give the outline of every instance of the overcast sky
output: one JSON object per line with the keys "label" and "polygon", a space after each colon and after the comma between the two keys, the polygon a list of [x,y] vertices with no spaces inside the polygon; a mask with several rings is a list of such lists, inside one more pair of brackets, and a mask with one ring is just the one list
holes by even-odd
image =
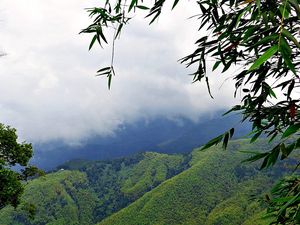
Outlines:
{"label": "overcast sky", "polygon": [[83,8],[95,6],[102,1],[74,0],[49,0],[45,1],[37,0],[1,0],[0,17],[1,26],[0,31],[0,49],[8,54],[0,59],[0,121],[17,128],[22,139],[26,139],[34,142],[61,139],[70,142],[81,140],[93,134],[107,135],[111,134],[123,123],[129,123],[142,119],[150,119],[159,116],[174,118],[183,116],[198,121],[205,114],[229,107],[234,104],[232,84],[221,79],[219,73],[211,74],[211,83],[214,100],[209,97],[205,84],[191,84],[191,77],[186,75],[190,72],[176,61],[191,51],[197,36],[197,22],[187,18],[195,13],[195,7],[190,7],[191,3],[181,3],[175,11],[170,13],[169,7],[159,21],[149,27],[146,20],[141,17],[136,17],[122,34],[121,40],[116,43],[116,59],[115,64],[117,76],[113,78],[112,90],[107,90],[107,81],[95,76],[95,72],[100,68],[109,64],[110,58],[110,46],[106,46],[104,50],[98,47],[88,52],[90,37],[85,35],[78,35],[79,31],[87,25],[89,20]]}

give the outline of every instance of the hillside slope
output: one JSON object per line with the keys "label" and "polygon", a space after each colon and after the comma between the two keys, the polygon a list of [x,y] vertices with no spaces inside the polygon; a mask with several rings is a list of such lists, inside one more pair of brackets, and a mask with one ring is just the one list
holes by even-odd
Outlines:
{"label": "hillside slope", "polygon": [[16,211],[12,208],[8,207],[0,211],[0,225],[81,225],[90,224],[109,225],[214,225],[254,225],[266,224],[260,218],[265,206],[263,201],[259,201],[260,197],[269,190],[273,183],[287,171],[283,163],[269,170],[261,172],[257,168],[257,164],[240,164],[247,156],[240,150],[263,151],[270,148],[263,139],[253,144],[249,144],[249,140],[235,140],[230,143],[227,151],[223,151],[220,147],[215,147],[205,151],[196,150],[186,155],[172,155],[149,152],[142,153],[129,157],[108,161],[87,161],[81,160],[71,161],[59,167],[58,171],[50,173],[43,177],[30,181],[27,186],[23,198],[23,202],[35,204],[37,210],[34,221],[28,218],[28,213],[23,208],[27,205],[23,203]]}
{"label": "hillside slope", "polygon": [[31,221],[28,217],[28,213],[22,209],[26,206],[23,204],[14,211],[12,207],[7,207],[0,211],[0,224],[3,225],[39,224],[56,225],[60,225],[64,224],[75,225],[80,224],[85,225],[89,225],[93,223],[92,218],[92,214],[97,202],[97,197],[94,191],[88,186],[87,174],[76,171],[60,171],[29,182],[24,193],[23,198],[23,202],[34,204],[36,209],[35,219]]}
{"label": "hillside slope", "polygon": [[0,211],[0,225],[19,225],[23,224],[30,225],[40,224],[55,225],[88,225],[93,224],[99,221],[131,203],[148,191],[152,189],[167,179],[183,170],[184,158],[182,155],[171,155],[147,152],[131,157],[108,161],[85,161],[79,160],[70,162],[60,166],[59,171],[48,174],[46,176],[30,181],[25,190],[23,201],[36,206],[36,215],[34,220],[29,220],[27,212],[23,209],[26,205],[22,205],[15,211],[10,206]]}
{"label": "hillside slope", "polygon": [[246,224],[248,219],[255,220],[255,224],[260,224],[259,219],[254,219],[255,215],[261,211],[264,206],[258,201],[250,200],[254,196],[259,197],[259,195],[268,190],[276,178],[283,173],[284,169],[280,168],[262,173],[258,172],[254,165],[241,164],[241,162],[246,156],[237,150],[247,150],[254,149],[258,150],[267,147],[264,142],[259,142],[255,145],[249,145],[247,140],[232,141],[228,151],[224,151],[219,148],[213,148],[204,152],[197,150],[193,151],[190,163],[191,167],[178,175],[166,181],[130,205],[102,221],[98,225],[122,225],[126,224],[131,225],[194,225],[204,224],[211,225],[236,225],[244,223]]}

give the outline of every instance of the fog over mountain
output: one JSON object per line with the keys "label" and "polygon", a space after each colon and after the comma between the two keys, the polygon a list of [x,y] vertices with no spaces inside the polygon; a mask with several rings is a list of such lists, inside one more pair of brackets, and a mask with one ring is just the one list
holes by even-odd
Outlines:
{"label": "fog over mountain", "polygon": [[94,135],[78,144],[71,145],[63,141],[53,141],[38,143],[34,143],[35,154],[32,163],[44,169],[49,170],[53,169],[66,161],[77,159],[102,160],[112,159],[129,156],[139,152],[151,151],[165,153],[188,153],[193,149],[204,144],[209,140],[233,126],[237,129],[235,137],[245,137],[249,130],[249,124],[239,125],[240,116],[232,116],[221,118],[217,116],[214,118],[207,117],[203,122],[195,123],[194,121],[183,118],[178,119],[177,121],[166,119],[162,117],[149,120],[140,120],[135,123],[126,124],[122,126],[111,136],[106,136]]}
{"label": "fog over mountain", "polygon": [[85,8],[99,5],[99,1],[60,0],[41,1],[37,0],[25,1],[18,0],[14,1],[2,0],[0,17],[1,21],[0,37],[1,49],[8,54],[0,59],[0,121],[17,128],[21,140],[25,139],[34,143],[44,143],[62,141],[70,145],[79,144],[94,136],[107,136],[114,135],[119,128],[127,124],[133,124],[141,120],[152,120],[156,118],[163,118],[174,120],[185,118],[192,121],[200,122],[217,111],[226,109],[237,101],[232,98],[232,83],[218,79],[218,72],[211,75],[211,83],[214,99],[209,98],[205,84],[196,83],[192,84],[192,77],[186,75],[190,72],[176,61],[193,49],[193,43],[198,35],[194,28],[198,21],[186,19],[195,13],[194,7],[183,6],[171,12],[170,7],[166,6],[166,11],[157,23],[148,27],[148,21],[141,16],[134,19],[122,34],[122,38],[116,42],[116,55],[115,64],[117,75],[113,80],[112,90],[108,91],[106,80],[94,76],[96,70],[109,63],[111,49],[108,45],[102,50],[99,46],[88,53],[90,37],[78,34],[81,29],[87,26],[89,22]]}

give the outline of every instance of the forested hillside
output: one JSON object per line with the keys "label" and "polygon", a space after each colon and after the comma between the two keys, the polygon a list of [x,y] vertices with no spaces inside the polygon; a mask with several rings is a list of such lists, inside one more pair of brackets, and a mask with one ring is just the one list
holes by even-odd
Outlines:
{"label": "forested hillside", "polygon": [[27,204],[34,204],[36,209],[36,215],[34,220],[30,220],[28,212],[25,209],[27,205],[21,204],[15,212],[13,208],[7,207],[0,211],[0,224],[6,225],[37,224],[46,224],[50,225],[67,224],[73,225],[78,224],[88,225],[93,223],[92,219],[93,211],[97,204],[97,197],[93,190],[89,187],[86,174],[76,171],[59,171],[32,181],[27,185],[23,199]]}
{"label": "forested hillside", "polygon": [[245,158],[245,155],[237,150],[248,150],[256,148],[264,148],[265,143],[260,142],[254,146],[247,144],[247,141],[239,140],[231,143],[227,152],[218,148],[214,148],[204,152],[197,150],[193,151],[189,169],[166,181],[155,189],[149,192],[128,207],[123,209],[100,223],[98,225],[117,225],[128,224],[132,225],[169,224],[187,224],[192,225],[205,224],[210,225],[247,224],[247,221],[252,220],[253,224],[258,224],[261,222],[256,215],[265,207],[262,200],[261,195],[269,189],[276,178],[282,174],[284,167],[278,168],[274,171],[266,171],[260,174],[253,164],[248,165],[239,163]]}
{"label": "forested hillside", "polygon": [[[63,224],[67,225],[74,224],[92,224],[99,221],[118,210],[126,206],[162,182],[183,170],[184,158],[182,155],[171,155],[147,152],[130,157],[111,161],[99,161],[95,162],[83,161],[73,161],[60,166],[59,171],[51,173],[43,177],[30,181],[26,188],[23,200],[27,204],[23,204],[15,211],[10,206],[0,211],[0,224],[7,225],[26,224],[46,224],[57,225]],[[30,220],[28,212],[24,208],[29,204],[34,204],[36,209],[36,215],[34,220]]]}
{"label": "forested hillside", "polygon": [[[265,207],[263,196],[267,193],[273,183],[289,169],[283,163],[270,170],[261,172],[257,169],[258,164],[240,164],[248,155],[239,151],[263,151],[269,148],[265,141],[260,140],[254,144],[248,144],[250,140],[237,140],[230,143],[228,150],[224,151],[219,146],[202,152],[198,148],[186,155],[171,155],[148,152],[135,155],[131,157],[108,161],[88,161],[78,160],[69,162],[59,167],[58,171],[29,182],[23,197],[24,202],[35,204],[36,208],[35,220],[30,220],[23,204],[15,212],[11,207],[0,211],[0,224],[6,225],[56,224],[67,225],[71,224],[128,225],[170,225],[183,224],[187,225],[200,224],[214,225],[257,224],[267,224],[260,219]],[[294,162],[291,158],[289,166]]]}

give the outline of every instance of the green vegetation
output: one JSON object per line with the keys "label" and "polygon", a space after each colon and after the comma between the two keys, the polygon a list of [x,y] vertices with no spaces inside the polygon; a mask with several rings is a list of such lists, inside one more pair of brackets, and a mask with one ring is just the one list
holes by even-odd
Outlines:
{"label": "green vegetation", "polygon": [[[29,204],[21,204],[16,211],[11,207],[7,207],[0,211],[0,224],[7,225],[34,225],[38,224],[57,225],[76,225],[87,224],[112,225],[197,225],[210,225],[267,224],[266,220],[261,219],[262,212],[266,209],[266,195],[276,180],[291,170],[284,164],[278,164],[273,170],[258,171],[259,163],[253,164],[241,164],[241,161],[248,157],[242,151],[263,151],[271,147],[262,139],[253,144],[249,144],[249,140],[238,140],[230,142],[227,152],[220,148],[216,147],[209,151],[195,150],[188,155],[171,155],[149,152],[141,153],[131,157],[108,161],[89,161],[77,160],[66,163],[57,171],[40,178],[29,181],[22,199]],[[28,206],[35,205],[36,214],[33,220],[29,219]],[[287,165],[294,164],[298,161],[291,158]]]}
{"label": "green vegetation", "polygon": [[183,170],[182,166],[183,156],[179,155],[171,155],[146,152],[130,157],[116,160],[101,162],[80,162],[79,164],[71,162],[61,166],[62,168],[69,169],[78,169],[81,171],[86,173],[91,186],[99,198],[99,201],[94,213],[94,217],[95,221],[100,221],[106,217],[126,206],[137,199],[145,193],[158,185],[163,181]]}
{"label": "green vegetation", "polygon": [[251,217],[258,212],[258,210],[264,205],[257,200],[251,201],[251,196],[258,196],[266,190],[268,190],[273,179],[267,177],[263,175],[258,175],[253,178],[239,183],[238,187],[234,194],[230,197],[216,206],[208,215],[206,224],[210,225],[235,224],[240,224],[248,220],[248,217]]}
{"label": "green vegetation", "polygon": [[[0,211],[0,224],[10,225],[21,224],[31,225],[32,224],[51,224],[55,225],[86,224],[92,224],[97,222],[127,205],[158,185],[163,181],[183,170],[182,164],[184,157],[180,155],[170,155],[147,152],[132,157],[103,162],[72,161],[61,166],[60,168],[69,170],[60,170],[29,182],[24,193],[23,200],[27,204],[21,204],[15,212],[10,206]],[[34,205],[35,216],[34,220],[30,220],[27,208]]]}
{"label": "green vegetation", "polygon": [[[18,137],[16,133],[16,129],[4,125],[0,123],[0,210],[4,207],[11,204],[14,208],[20,204],[20,198],[24,190],[24,186],[21,181],[25,181],[29,178],[43,173],[35,167],[28,165],[29,161],[33,155],[32,146],[24,142],[22,143],[18,143]],[[20,166],[21,169],[19,173],[11,168],[15,166]]]}
{"label": "green vegetation", "polygon": [[234,141],[229,146],[229,151],[223,151],[218,148],[215,148],[209,151],[203,151],[197,150],[193,151],[190,163],[190,168],[168,180],[164,182],[156,188],[146,194],[130,205],[102,221],[99,225],[121,225],[125,224],[136,225],[153,225],[178,224],[191,225],[195,224],[220,225],[232,225],[246,223],[248,219],[258,223],[259,217],[254,216],[266,207],[262,194],[270,189],[275,179],[282,175],[282,171],[287,170],[282,166],[278,166],[278,170],[274,171],[266,171],[261,174],[253,164],[239,164],[245,158],[245,154],[238,152],[238,150],[253,148],[258,149],[265,142],[259,142],[255,145],[249,145],[247,140]]}
{"label": "green vegetation", "polygon": [[85,173],[74,171],[58,171],[58,172],[50,174],[44,177],[39,178],[32,181],[27,185],[23,196],[24,201],[35,205],[36,212],[35,217],[32,221],[28,216],[28,212],[23,210],[27,206],[21,204],[15,212],[10,206],[0,211],[1,218],[0,220],[0,224],[15,225],[24,224],[28,225],[35,224],[46,224],[57,225],[68,224],[72,225],[79,224],[88,225],[93,223],[92,218],[92,214],[97,202],[97,197],[93,190],[88,187],[88,181]]}

